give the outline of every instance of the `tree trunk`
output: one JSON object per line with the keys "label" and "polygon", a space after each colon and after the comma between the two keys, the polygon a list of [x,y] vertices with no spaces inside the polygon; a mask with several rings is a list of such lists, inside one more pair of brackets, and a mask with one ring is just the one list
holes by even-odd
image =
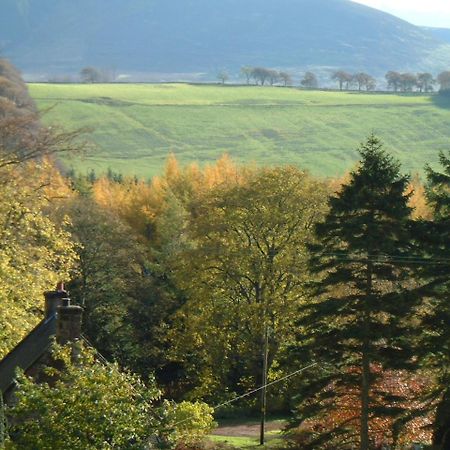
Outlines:
{"label": "tree trunk", "polygon": [[261,402],[261,414],[260,437],[260,445],[264,445],[265,441],[265,423],[266,419],[267,399],[267,395],[266,388],[268,377],[267,378],[268,372],[268,327],[266,323],[264,327],[263,348],[263,362],[262,379]]}
{"label": "tree trunk", "polygon": [[367,303],[369,302],[372,294],[372,261],[367,261],[367,281],[366,296],[363,311],[363,332],[362,355],[362,367],[361,390],[361,411],[360,434],[360,450],[369,450],[369,414],[370,392],[370,340],[369,336],[370,318],[369,307]]}

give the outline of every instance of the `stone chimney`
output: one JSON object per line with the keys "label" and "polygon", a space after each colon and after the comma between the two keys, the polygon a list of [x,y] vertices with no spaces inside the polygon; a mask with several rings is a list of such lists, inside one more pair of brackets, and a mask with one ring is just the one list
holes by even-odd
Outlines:
{"label": "stone chimney", "polygon": [[46,308],[46,318],[48,319],[56,314],[57,318],[56,333],[56,339],[57,343],[63,345],[70,341],[71,342],[79,340],[81,336],[82,310],[81,306],[72,305],[67,292],[65,291],[63,283],[59,283],[55,291],[45,292]]}
{"label": "stone chimney", "polygon": [[62,282],[58,283],[55,291],[48,291],[44,293],[45,301],[45,318],[48,319],[55,315],[57,312],[58,307],[62,305],[62,300],[68,298],[68,295],[64,288],[64,284]]}

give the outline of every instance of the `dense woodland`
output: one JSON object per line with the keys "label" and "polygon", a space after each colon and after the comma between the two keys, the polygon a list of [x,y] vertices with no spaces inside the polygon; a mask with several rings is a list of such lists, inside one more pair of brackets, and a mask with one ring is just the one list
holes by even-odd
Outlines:
{"label": "dense woodland", "polygon": [[[55,348],[55,358],[63,363],[49,369],[56,382],[42,385],[19,374],[18,403],[0,409],[0,443],[11,449],[55,448],[67,442],[75,449],[176,447],[191,448],[213,427],[212,408],[261,385],[264,358],[267,363],[267,382],[275,381],[314,364],[315,366],[268,389],[268,409],[270,413],[294,414],[286,434],[291,449],[349,449],[398,448],[408,442],[434,443],[436,449],[450,449],[449,331],[450,245],[450,154],[441,154],[439,167],[426,169],[426,181],[406,175],[375,135],[368,136],[359,149],[360,161],[344,179],[316,179],[298,167],[237,166],[226,156],[211,165],[180,167],[174,156],[169,156],[164,173],[148,182],[111,172],[103,176],[63,173],[55,157],[58,153],[86,151],[82,130],[72,133],[43,126],[18,72],[6,62],[0,61],[0,83],[0,359],[42,318],[42,292],[67,279],[72,299],[84,308],[84,333],[100,354],[113,364],[100,365],[92,349],[83,350],[80,364],[72,365],[66,348]],[[249,396],[216,412],[225,417],[259,410],[259,396]],[[66,417],[65,425],[60,427],[54,417]]]}

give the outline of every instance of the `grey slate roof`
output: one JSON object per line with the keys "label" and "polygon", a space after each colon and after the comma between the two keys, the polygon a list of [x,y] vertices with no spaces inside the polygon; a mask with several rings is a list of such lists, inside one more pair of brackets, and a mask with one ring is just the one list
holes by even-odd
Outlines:
{"label": "grey slate roof", "polygon": [[56,333],[57,319],[55,313],[41,322],[0,362],[0,391],[5,395],[14,385],[15,372],[18,367],[26,371],[42,357],[50,347]]}

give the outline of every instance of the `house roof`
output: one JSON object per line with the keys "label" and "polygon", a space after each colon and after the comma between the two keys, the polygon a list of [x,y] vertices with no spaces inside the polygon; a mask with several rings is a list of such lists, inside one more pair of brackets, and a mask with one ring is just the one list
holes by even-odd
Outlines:
{"label": "house roof", "polygon": [[56,334],[57,322],[56,312],[38,324],[4,359],[0,361],[0,390],[4,395],[15,385],[15,374],[17,367],[25,371],[29,369],[45,354],[52,344],[53,338]]}

